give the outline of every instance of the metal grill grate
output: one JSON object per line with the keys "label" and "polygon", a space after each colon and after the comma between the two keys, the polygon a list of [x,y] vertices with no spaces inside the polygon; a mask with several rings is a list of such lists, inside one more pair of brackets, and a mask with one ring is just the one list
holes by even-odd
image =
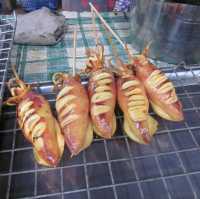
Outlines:
{"label": "metal grill grate", "polygon": [[[95,137],[94,141],[89,148],[76,157],[70,160],[69,153],[66,149],[61,162],[57,168],[47,168],[37,165],[34,160],[30,144],[26,142],[17,124],[14,107],[7,107],[5,112],[3,112],[0,127],[0,189],[1,198],[41,198],[94,199],[102,198],[107,199],[140,198],[144,199],[167,198],[171,199],[176,198],[200,198],[199,184],[200,180],[200,100],[199,67],[189,68],[182,66],[173,69],[170,66],[163,69],[176,86],[178,95],[183,104],[185,117],[185,121],[180,123],[169,122],[161,119],[155,115],[160,125],[158,132],[151,144],[146,146],[137,144],[129,140],[123,133],[123,117],[121,111],[116,107],[118,129],[115,136],[110,140],[105,140]],[[49,81],[33,85],[37,92],[42,94],[48,99],[54,111],[55,93],[52,93],[52,85]]]}
{"label": "metal grill grate", "polygon": [[10,53],[12,46],[15,29],[16,23],[16,17],[14,12],[13,15],[1,15],[0,18],[0,108],[1,110],[2,100],[3,94],[4,92],[6,77],[9,61]]}

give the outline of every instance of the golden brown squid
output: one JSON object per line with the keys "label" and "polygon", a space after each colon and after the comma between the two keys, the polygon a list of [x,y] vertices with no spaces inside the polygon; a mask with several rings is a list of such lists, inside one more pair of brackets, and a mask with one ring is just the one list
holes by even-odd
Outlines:
{"label": "golden brown squid", "polygon": [[87,68],[84,70],[89,73],[90,71],[90,76],[88,88],[90,103],[90,112],[93,124],[94,130],[96,134],[104,138],[108,139],[112,137],[115,132],[116,128],[116,117],[114,112],[116,101],[116,93],[115,80],[112,72],[104,67],[104,49],[102,45],[98,44],[96,50],[91,50],[90,48],[87,52],[88,58]]}
{"label": "golden brown squid", "polygon": [[174,86],[172,83],[163,72],[154,65],[148,60],[147,56],[149,49],[150,45],[144,49],[144,50],[142,54],[132,57],[128,51],[131,62],[134,66],[133,68],[136,73],[136,75],[140,80],[143,84],[146,90],[149,99],[153,109],[159,116],[165,119],[173,121],[182,121],[184,118],[182,109],[182,105],[177,96],[176,93]]}
{"label": "golden brown squid", "polygon": [[93,130],[89,115],[89,101],[87,93],[83,85],[82,85],[78,76],[74,77],[64,73],[56,73],[53,77],[53,81],[55,85],[61,87],[56,99],[56,109],[61,128],[65,138],[65,141],[71,153],[71,156],[76,155],[84,149],[88,147],[91,143],[93,139]]}
{"label": "golden brown squid", "polygon": [[139,80],[133,73],[133,72],[129,67],[129,65],[124,64],[118,57],[116,60],[116,67],[113,67],[118,76],[117,81],[117,97],[118,103],[124,114],[124,129],[129,138],[141,144],[147,144],[151,141],[152,137],[156,132],[158,123],[154,118],[150,116],[148,112],[149,110],[149,103],[143,86]]}
{"label": "golden brown squid", "polygon": [[17,105],[17,117],[19,125],[26,139],[33,145],[33,149],[34,155],[38,163],[42,165],[49,166],[56,166],[59,162],[62,156],[64,148],[64,139],[57,121],[53,116],[48,101],[42,96],[33,92],[29,85],[25,85],[23,81],[18,78],[14,78],[16,79],[11,79],[8,83],[8,87],[10,91],[12,96],[4,104],[11,105]]}

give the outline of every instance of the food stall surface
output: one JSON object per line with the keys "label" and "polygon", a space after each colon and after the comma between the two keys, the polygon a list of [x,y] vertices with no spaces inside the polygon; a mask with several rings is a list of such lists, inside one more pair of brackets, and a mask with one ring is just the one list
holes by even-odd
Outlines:
{"label": "food stall surface", "polygon": [[[175,123],[164,120],[156,116],[151,112],[155,117],[159,123],[159,128],[157,133],[150,145],[140,145],[128,139],[123,132],[123,117],[121,112],[117,106],[116,110],[117,120],[117,131],[115,136],[109,140],[106,140],[96,137],[90,147],[77,156],[70,158],[69,152],[66,148],[63,157],[59,165],[55,168],[49,168],[40,166],[35,162],[30,144],[25,140],[16,120],[16,112],[15,107],[4,107],[1,117],[0,128],[0,194],[1,198],[41,198],[94,199],[102,198],[107,199],[158,199],[172,199],[177,198],[184,199],[200,198],[199,183],[200,185],[200,122],[200,66],[185,66],[183,63],[176,67],[153,60],[175,84],[177,93],[183,104],[185,119],[183,122]],[[49,101],[54,111],[55,98],[55,94],[52,90],[53,86],[51,81],[51,77],[54,72],[67,71],[71,72],[72,58],[72,43],[73,27],[76,26],[78,30],[77,55],[77,69],[83,68],[86,59],[85,52],[85,48],[90,47],[94,47],[94,42],[90,14],[88,13],[72,13],[64,12],[67,18],[68,27],[68,31],[64,40],[55,46],[48,47],[30,46],[14,46],[11,58],[12,62],[18,65],[18,71],[23,80],[31,84],[36,91],[44,95]],[[129,23],[122,13],[115,16],[113,13],[106,13],[102,15],[125,42],[129,43]],[[111,50],[101,25],[97,25],[101,41],[105,46],[106,59],[112,56]],[[128,58],[127,57],[121,47],[117,46],[124,61]],[[83,83],[87,84],[87,78],[83,78]],[[4,97],[8,99],[8,91]]]}

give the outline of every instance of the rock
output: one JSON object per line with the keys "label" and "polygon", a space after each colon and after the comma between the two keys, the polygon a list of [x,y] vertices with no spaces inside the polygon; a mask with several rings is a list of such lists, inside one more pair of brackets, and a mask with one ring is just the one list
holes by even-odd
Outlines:
{"label": "rock", "polygon": [[14,39],[15,43],[21,44],[38,45],[51,45],[55,44],[61,40],[63,38],[65,30],[65,20],[64,16],[57,15],[51,12],[48,8],[44,7],[40,9],[26,14],[17,16],[17,23],[15,37]]}

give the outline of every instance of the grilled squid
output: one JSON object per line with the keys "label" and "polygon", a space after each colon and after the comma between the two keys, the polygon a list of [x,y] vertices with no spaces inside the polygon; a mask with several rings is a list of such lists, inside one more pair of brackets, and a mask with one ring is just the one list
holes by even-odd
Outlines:
{"label": "grilled squid", "polygon": [[104,51],[103,46],[97,45],[97,50],[91,50],[91,49],[87,51],[88,59],[87,68],[84,70],[90,74],[88,89],[90,102],[90,112],[94,129],[94,130],[98,136],[108,139],[112,137],[115,132],[116,128],[116,117],[114,112],[116,101],[116,93],[115,82],[114,78],[113,73],[104,67],[104,63],[103,52]]}
{"label": "grilled squid", "polygon": [[56,109],[61,128],[64,135],[65,141],[71,153],[71,156],[76,155],[81,151],[86,148],[90,145],[93,139],[93,130],[91,122],[89,115],[89,101],[88,96],[84,87],[81,83],[78,76],[74,77],[67,74],[61,73],[56,73],[53,77],[53,81],[55,85],[60,87],[60,90],[57,96],[56,101]]}
{"label": "grilled squid", "polygon": [[26,139],[33,145],[33,149],[34,155],[38,163],[42,165],[49,166],[55,166],[58,164],[61,157],[63,153],[64,147],[64,139],[57,121],[53,116],[48,101],[42,96],[37,94],[32,91],[29,85],[25,85],[25,83],[17,78],[15,79],[11,79],[8,83],[8,87],[10,91],[12,96],[4,104],[11,105],[17,105],[17,117],[19,125]]}
{"label": "grilled squid", "polygon": [[[159,116],[165,119],[173,121],[182,121],[184,118],[182,109],[182,105],[177,96],[176,93],[174,86],[172,83],[163,72],[154,65],[150,63],[147,57],[148,52],[149,50],[149,46],[144,49],[143,53],[134,57],[131,57],[132,63],[137,76],[143,84],[146,90],[149,99],[153,109]],[[130,57],[130,52],[129,55]]]}
{"label": "grilled squid", "polygon": [[139,80],[133,73],[131,69],[129,69],[128,65],[123,64],[123,63],[118,57],[117,62],[117,67],[114,69],[118,76],[117,81],[117,97],[118,103],[120,107],[124,114],[124,129],[129,138],[141,144],[148,144],[151,140],[157,129],[158,122],[152,117],[148,114],[149,108],[149,104],[144,87]]}

